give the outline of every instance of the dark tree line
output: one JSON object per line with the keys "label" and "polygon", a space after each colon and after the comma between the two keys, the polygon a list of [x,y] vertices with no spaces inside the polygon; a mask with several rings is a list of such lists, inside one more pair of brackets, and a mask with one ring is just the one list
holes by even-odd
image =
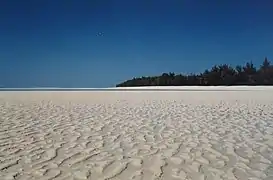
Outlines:
{"label": "dark tree line", "polygon": [[242,85],[273,85],[273,65],[271,65],[269,60],[266,57],[263,62],[258,69],[255,67],[251,61],[242,66],[239,65],[234,68],[227,64],[215,65],[210,70],[206,70],[202,73],[198,74],[185,75],[172,73],[164,73],[159,76],[143,77],[135,78],[126,81],[116,85],[116,87],[123,87],[146,86],[218,86],[223,85],[221,86]]}

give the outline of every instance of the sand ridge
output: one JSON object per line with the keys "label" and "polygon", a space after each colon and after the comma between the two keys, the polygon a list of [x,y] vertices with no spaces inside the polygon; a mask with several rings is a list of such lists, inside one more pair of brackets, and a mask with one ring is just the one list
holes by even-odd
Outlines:
{"label": "sand ridge", "polygon": [[0,179],[58,179],[88,179],[101,180],[119,179],[150,180],[155,179],[208,180],[229,179],[240,180],[273,179],[273,92],[252,91],[252,92],[98,92],[0,92]]}

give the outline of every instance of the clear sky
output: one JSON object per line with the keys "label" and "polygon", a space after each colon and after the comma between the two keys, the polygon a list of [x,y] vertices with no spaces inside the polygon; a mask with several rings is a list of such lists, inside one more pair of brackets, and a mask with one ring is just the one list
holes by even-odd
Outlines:
{"label": "clear sky", "polygon": [[254,64],[259,63],[267,56],[269,60],[273,60],[273,0],[267,0],[123,0],[0,0],[0,86],[11,87],[109,87],[136,76],[149,75],[159,75],[164,72],[200,72],[213,65],[221,63],[238,64],[243,64],[247,61],[252,60]]}

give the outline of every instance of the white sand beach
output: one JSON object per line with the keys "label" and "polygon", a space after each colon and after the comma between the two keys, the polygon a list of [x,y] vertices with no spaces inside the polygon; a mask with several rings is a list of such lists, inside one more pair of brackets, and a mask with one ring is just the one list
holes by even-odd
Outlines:
{"label": "white sand beach", "polygon": [[60,91],[0,92],[0,180],[47,180],[51,179],[62,180],[82,180],[86,179],[97,180],[157,180],[161,179],[172,180],[273,180],[273,88],[250,89],[245,87],[240,87],[249,91],[222,91],[216,91],[220,88],[209,91],[149,91],[145,92],[137,91],[98,91],[64,92]]}

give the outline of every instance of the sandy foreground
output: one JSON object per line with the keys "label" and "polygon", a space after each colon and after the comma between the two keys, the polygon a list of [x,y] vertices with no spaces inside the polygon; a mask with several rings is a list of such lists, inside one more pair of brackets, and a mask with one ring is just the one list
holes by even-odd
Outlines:
{"label": "sandy foreground", "polygon": [[154,91],[142,92],[138,91],[126,92],[119,91],[107,92],[0,92],[0,179],[44,180],[49,179],[80,179],[105,180],[116,179],[127,180],[131,179],[140,180],[166,179],[197,180],[259,180],[273,180],[273,90],[255,90],[251,91],[210,91],[200,92],[196,91],[158,92]]}

